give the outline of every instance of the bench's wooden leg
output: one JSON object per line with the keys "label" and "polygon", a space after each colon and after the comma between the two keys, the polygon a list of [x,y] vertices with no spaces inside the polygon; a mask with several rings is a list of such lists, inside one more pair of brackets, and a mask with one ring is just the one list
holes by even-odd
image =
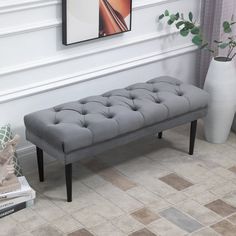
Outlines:
{"label": "bench's wooden leg", "polygon": [[36,147],[37,156],[38,170],[39,174],[39,178],[40,182],[43,182],[44,180],[44,163],[43,154],[43,150],[38,147]]}
{"label": "bench's wooden leg", "polygon": [[194,151],[194,147],[196,135],[197,125],[197,120],[191,122],[190,135],[190,142],[189,151],[189,155],[193,155]]}
{"label": "bench's wooden leg", "polygon": [[163,133],[164,132],[159,132],[158,134],[158,138],[161,139],[162,139]]}
{"label": "bench's wooden leg", "polygon": [[67,198],[67,202],[72,202],[72,164],[69,164],[65,165],[65,170],[66,182]]}

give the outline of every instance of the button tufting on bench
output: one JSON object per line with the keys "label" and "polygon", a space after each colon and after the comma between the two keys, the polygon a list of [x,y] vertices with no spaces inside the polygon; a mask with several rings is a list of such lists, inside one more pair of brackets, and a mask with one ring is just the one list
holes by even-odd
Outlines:
{"label": "button tufting on bench", "polygon": [[86,123],[82,124],[83,129],[84,128],[87,128],[88,127],[88,123]]}
{"label": "button tufting on bench", "polygon": [[[168,77],[160,77],[151,80],[145,83],[137,83],[123,89],[117,89],[107,92],[102,95],[88,97],[72,102],[68,102],[52,108],[30,114],[25,117],[25,123],[28,136],[27,137],[30,141],[32,133],[33,139],[37,137],[58,152],[68,153],[101,143],[111,139],[129,134],[138,130],[176,118],[201,109],[206,108],[208,98],[206,93],[200,89],[191,85],[185,84],[176,79]],[[53,121],[60,121],[60,125],[55,125],[58,123]],[[179,100],[177,96],[182,96]]]}

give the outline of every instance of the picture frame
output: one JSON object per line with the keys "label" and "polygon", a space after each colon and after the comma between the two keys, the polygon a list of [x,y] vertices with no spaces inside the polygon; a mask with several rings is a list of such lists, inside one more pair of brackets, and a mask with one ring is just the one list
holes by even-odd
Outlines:
{"label": "picture frame", "polygon": [[62,0],[62,43],[67,46],[70,45],[88,41],[106,37],[123,33],[131,31],[132,21],[132,0]]}

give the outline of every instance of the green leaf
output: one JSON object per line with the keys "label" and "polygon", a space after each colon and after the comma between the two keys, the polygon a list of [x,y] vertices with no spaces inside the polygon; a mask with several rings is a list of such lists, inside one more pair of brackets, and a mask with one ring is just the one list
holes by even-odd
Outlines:
{"label": "green leaf", "polygon": [[195,45],[200,46],[202,46],[203,39],[202,39],[201,35],[197,35],[193,37],[192,41]]}
{"label": "green leaf", "polygon": [[223,24],[224,29],[225,28],[229,28],[230,27],[230,23],[228,21],[224,21]]}
{"label": "green leaf", "polygon": [[180,16],[179,12],[178,14],[177,12],[176,14],[175,17],[176,15],[176,20],[179,20]]}
{"label": "green leaf", "polygon": [[174,21],[173,22],[170,18],[167,23],[169,24],[167,25],[171,25],[175,22]]}
{"label": "green leaf", "polygon": [[180,21],[177,23],[176,24],[177,29],[179,29],[181,25],[182,26],[185,22],[184,21]]}
{"label": "green leaf", "polygon": [[199,34],[200,32],[200,28],[199,27],[195,27],[191,29],[191,33],[195,35]]}
{"label": "green leaf", "polygon": [[189,22],[185,22],[185,27],[188,29],[193,29],[195,26],[193,23]]}
{"label": "green leaf", "polygon": [[232,31],[230,23],[228,21],[224,21],[223,24],[224,32],[227,33],[231,33]]}
{"label": "green leaf", "polygon": [[189,19],[192,23],[193,19],[193,13],[191,12],[189,12]]}
{"label": "green leaf", "polygon": [[171,16],[170,14],[170,18],[173,22],[174,21],[178,18],[175,17],[177,16],[173,14]]}
{"label": "green leaf", "polygon": [[169,11],[167,10],[165,10],[165,14],[164,12],[165,16],[169,16]]}
{"label": "green leaf", "polygon": [[189,30],[185,28],[184,27],[181,31],[180,29],[180,34],[184,37],[188,36],[189,32]]}
{"label": "green leaf", "polygon": [[217,44],[222,43],[222,41],[214,40],[214,43],[219,43]]}
{"label": "green leaf", "polygon": [[165,17],[163,13],[162,15],[159,16],[159,20],[161,20]]}
{"label": "green leaf", "polygon": [[222,43],[218,45],[219,48],[224,49],[229,46],[229,43]]}

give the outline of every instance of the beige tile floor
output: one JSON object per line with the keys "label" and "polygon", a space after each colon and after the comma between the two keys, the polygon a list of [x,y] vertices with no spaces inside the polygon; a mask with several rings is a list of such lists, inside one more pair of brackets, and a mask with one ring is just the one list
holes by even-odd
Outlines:
{"label": "beige tile floor", "polygon": [[189,126],[183,126],[165,132],[162,141],[152,137],[146,138],[87,160],[75,164],[73,168],[73,203],[66,202],[63,166],[52,160],[47,161],[45,172],[46,182],[38,183],[35,155],[32,155],[21,161],[29,182],[37,192],[37,198],[34,206],[0,220],[0,235],[49,236],[65,235],[76,236],[122,236],[126,235],[139,236],[179,236],[183,235],[202,236],[236,236],[236,135],[232,133],[227,143],[222,145],[210,144],[203,140],[202,124],[200,124],[196,144],[195,155],[191,157],[187,154]]}

